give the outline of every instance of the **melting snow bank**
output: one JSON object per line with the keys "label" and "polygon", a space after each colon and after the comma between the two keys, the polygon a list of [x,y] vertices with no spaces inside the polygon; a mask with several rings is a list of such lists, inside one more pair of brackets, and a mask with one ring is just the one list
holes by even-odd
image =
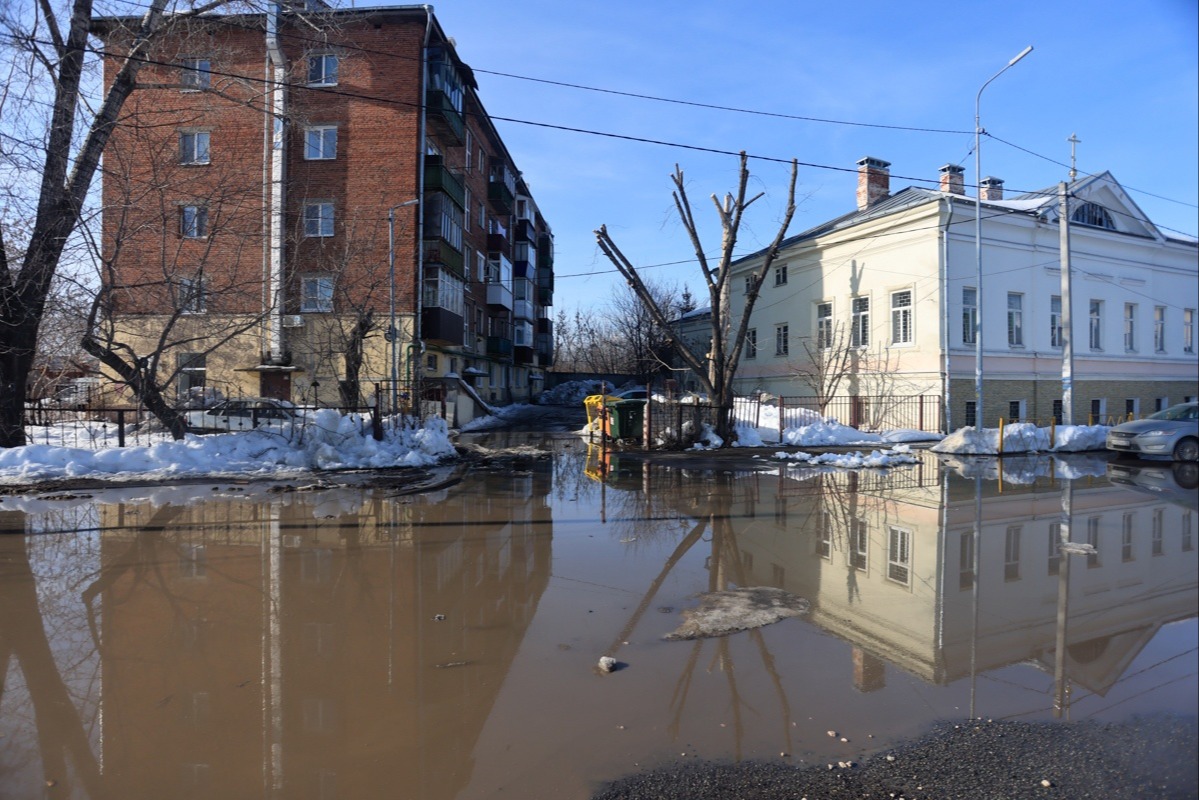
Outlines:
{"label": "melting snow bank", "polygon": [[665,640],[686,640],[725,636],[741,631],[760,627],[790,617],[806,615],[810,608],[809,601],[780,589],[771,587],[756,587],[708,593],[699,596],[700,606],[682,611],[684,620],[676,630],[664,636]]}
{"label": "melting snow bank", "polygon": [[939,434],[907,429],[885,431],[879,434],[864,432],[831,419],[814,422],[807,425],[786,429],[783,433],[782,443],[795,446],[827,446],[864,445],[942,440],[943,436]]}
{"label": "melting snow bank", "polygon": [[791,453],[780,451],[775,453],[775,457],[782,460],[795,461],[802,465],[819,466],[830,466],[850,469],[871,468],[884,468],[902,464],[919,464],[919,459],[911,454],[909,446],[900,444],[891,449],[880,451],[876,450],[867,455],[861,452],[847,453],[829,453],[813,454],[802,452]]}
{"label": "melting snow bank", "polygon": [[[1079,452],[1105,449],[1108,427],[1104,426],[1058,426],[1054,433],[1054,443],[1050,445],[1050,429],[1038,427],[1030,423],[1018,423],[1005,426],[1003,433],[1003,453],[1054,452]],[[966,427],[954,432],[932,447],[934,452],[981,455],[998,455],[999,429]]]}
{"label": "melting snow bank", "polygon": [[1001,479],[1011,484],[1031,484],[1039,478],[1051,478],[1072,480],[1089,477],[1104,477],[1107,473],[1107,460],[1103,455],[1070,454],[1060,456],[1021,454],[1013,457],[962,459],[952,455],[942,458],[942,464],[966,478],[981,478],[989,481]]}
{"label": "melting snow bank", "polygon": [[386,431],[383,441],[375,441],[360,416],[344,416],[332,408],[314,412],[305,426],[284,431],[255,431],[202,436],[188,435],[183,441],[169,441],[148,446],[106,449],[98,451],[43,445],[36,445],[0,450],[0,484],[20,484],[75,478],[99,478],[122,481],[206,477],[287,477],[314,470],[371,469],[398,467],[427,467],[456,454],[443,419],[431,419],[421,427]]}

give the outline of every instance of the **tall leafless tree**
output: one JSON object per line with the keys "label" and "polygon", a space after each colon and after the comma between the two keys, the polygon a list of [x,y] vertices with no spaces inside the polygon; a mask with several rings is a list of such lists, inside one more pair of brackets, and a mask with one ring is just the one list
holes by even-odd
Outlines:
{"label": "tall leafless tree", "polygon": [[703,388],[721,410],[718,416],[717,433],[725,442],[732,443],[733,378],[741,358],[751,314],[764,278],[770,271],[795,211],[795,192],[798,164],[793,160],[784,215],[774,240],[762,253],[762,261],[747,283],[744,312],[735,330],[730,308],[734,254],[744,213],[763,193],[747,198],[749,176],[748,157],[744,151],[740,155],[739,181],[736,193],[728,193],[722,200],[713,194],[711,198],[721,222],[722,238],[718,259],[714,265],[705,251],[687,193],[683,171],[677,164],[671,179],[674,184],[673,199],[681,221],[689,236],[708,291],[711,313],[710,353],[699,353],[672,328],[670,310],[661,308],[635,266],[619,249],[604,226],[595,231],[600,248],[622,275],[660,328],[664,330],[681,357],[697,376]]}

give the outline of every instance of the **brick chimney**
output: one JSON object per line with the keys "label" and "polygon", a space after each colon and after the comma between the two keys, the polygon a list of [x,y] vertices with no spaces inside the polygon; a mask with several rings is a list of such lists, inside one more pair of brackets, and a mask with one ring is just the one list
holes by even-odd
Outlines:
{"label": "brick chimney", "polygon": [[982,200],[997,201],[1003,200],[1003,188],[1004,180],[989,176],[980,181],[979,193]]}
{"label": "brick chimney", "polygon": [[871,157],[864,157],[857,162],[858,168],[857,207],[862,210],[889,196],[889,172],[890,162],[885,161]]}
{"label": "brick chimney", "polygon": [[960,166],[952,164],[946,164],[939,169],[940,175],[940,183],[939,188],[941,192],[959,195],[965,195],[963,175],[964,173],[964,168]]}

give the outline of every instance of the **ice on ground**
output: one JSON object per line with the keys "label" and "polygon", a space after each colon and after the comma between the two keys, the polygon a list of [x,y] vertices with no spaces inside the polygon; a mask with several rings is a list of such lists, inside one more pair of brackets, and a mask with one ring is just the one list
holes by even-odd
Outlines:
{"label": "ice on ground", "polygon": [[500,407],[493,409],[493,414],[477,417],[461,426],[461,432],[473,432],[486,430],[506,425],[511,420],[528,412],[531,407],[528,403],[516,403]]}
{"label": "ice on ground", "polygon": [[455,454],[444,419],[429,419],[423,426],[387,430],[382,441],[372,439],[369,423],[358,415],[344,415],[332,408],[314,412],[306,424],[282,432],[261,430],[200,436],[190,434],[181,441],[165,441],[147,446],[90,450],[37,444],[0,450],[0,484],[20,484],[74,478],[101,478],[111,480],[155,480],[175,478],[250,476],[286,477],[316,470],[362,469],[429,466]]}
{"label": "ice on ground", "polygon": [[781,460],[797,462],[802,465],[813,466],[830,466],[850,469],[869,468],[882,468],[905,464],[919,464],[919,459],[912,455],[908,446],[900,444],[889,450],[875,450],[868,454],[860,452],[846,453],[826,453],[814,454],[803,452],[790,452],[780,451],[775,453],[775,457]]}
{"label": "ice on ground", "polygon": [[698,607],[682,611],[683,621],[676,630],[664,636],[665,640],[692,640],[700,638],[720,637],[770,624],[786,618],[805,615],[810,611],[810,603],[805,599],[773,587],[754,587],[702,594]]}

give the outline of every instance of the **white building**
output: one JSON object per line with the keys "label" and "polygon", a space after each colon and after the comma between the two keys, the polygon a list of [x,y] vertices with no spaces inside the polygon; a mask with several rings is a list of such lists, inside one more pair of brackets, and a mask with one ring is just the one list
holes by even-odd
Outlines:
{"label": "white building", "polygon": [[[749,346],[738,370],[736,388],[740,394],[760,390],[787,397],[812,396],[812,387],[796,373],[810,370],[811,354],[847,350],[849,366],[835,394],[861,396],[937,395],[945,402],[948,430],[975,422],[976,322],[982,326],[985,425],[994,426],[1000,417],[1042,421],[1061,415],[1063,347],[1061,256],[1057,187],[1004,199],[1002,180],[984,178],[981,191],[982,286],[976,279],[975,198],[965,197],[961,167],[941,167],[940,191],[909,186],[891,195],[888,161],[860,159],[856,210],[786,240],[752,312]],[[1155,227],[1109,172],[1069,183],[1073,421],[1145,414],[1199,395],[1199,358],[1196,354],[1196,308],[1199,304],[1199,248],[1194,238]],[[762,260],[760,252],[735,263],[733,315],[745,313],[742,286]]]}

